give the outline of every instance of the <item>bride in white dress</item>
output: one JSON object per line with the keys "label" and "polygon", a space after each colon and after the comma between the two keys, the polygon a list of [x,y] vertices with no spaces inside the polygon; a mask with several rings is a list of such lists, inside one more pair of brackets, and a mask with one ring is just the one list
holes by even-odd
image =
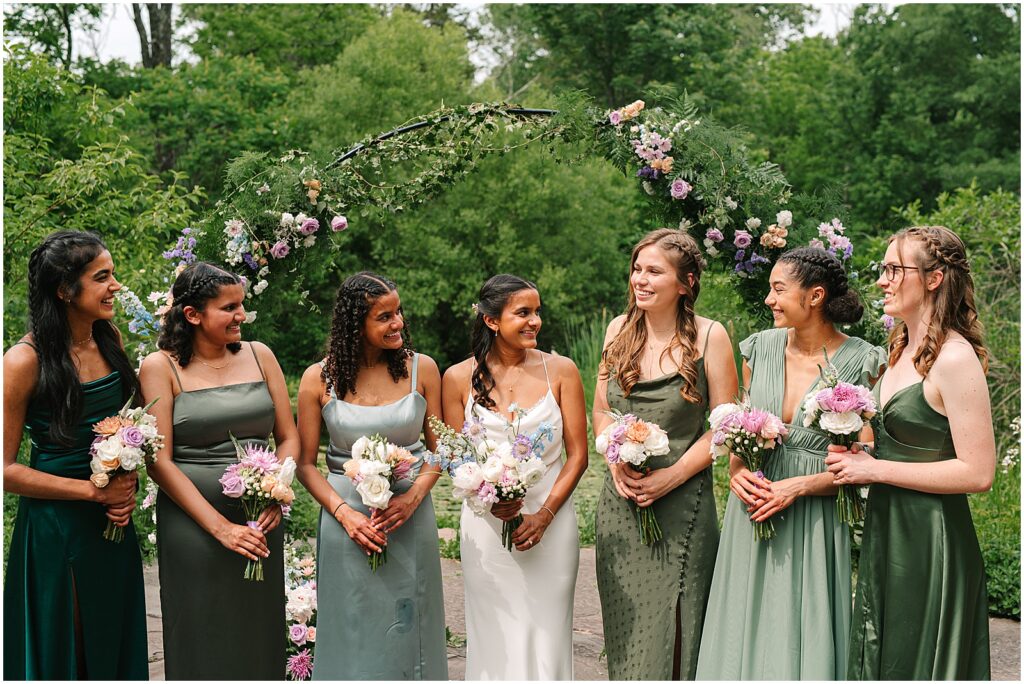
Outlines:
{"label": "bride in white dress", "polygon": [[[551,426],[553,438],[541,456],[548,470],[542,480],[528,491],[524,500],[494,504],[490,513],[478,517],[464,505],[461,520],[461,546],[467,632],[466,680],[572,680],[572,626],[574,593],[579,560],[578,529],[571,494],[587,466],[586,408],[581,378],[572,360],[538,351],[536,338],[541,326],[539,294],[534,284],[513,275],[495,275],[481,288],[473,334],[473,357],[454,366],[445,373],[442,387],[445,421],[459,430],[465,421],[480,420],[490,440],[508,440],[516,406],[526,409],[519,424],[520,434],[531,434],[543,424]],[[502,522],[521,514],[524,520],[513,536],[514,551],[505,550],[501,538]],[[564,444],[567,460],[561,461]]]}

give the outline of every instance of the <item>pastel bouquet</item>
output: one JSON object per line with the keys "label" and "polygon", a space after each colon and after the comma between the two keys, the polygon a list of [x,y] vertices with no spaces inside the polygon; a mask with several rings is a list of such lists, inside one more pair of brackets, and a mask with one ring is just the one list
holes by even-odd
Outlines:
{"label": "pastel bouquet", "polygon": [[[546,443],[553,438],[552,426],[542,423],[531,435],[520,433],[521,419],[526,412],[514,404],[509,408],[516,416],[515,422],[508,425],[509,437],[507,441],[496,442],[487,438],[481,419],[477,418],[465,422],[461,431],[456,431],[432,415],[429,420],[438,442],[437,451],[430,461],[437,464],[452,477],[455,498],[464,501],[477,516],[487,513],[495,502],[512,501],[525,497],[527,490],[539,483],[546,472],[546,466],[540,457]],[[513,549],[512,537],[523,521],[522,515],[518,515],[510,521],[503,521],[502,542],[507,551]]]}
{"label": "pastel bouquet", "polygon": [[[157,399],[140,408],[130,408],[134,398],[134,393],[117,414],[103,419],[93,426],[93,431],[97,435],[90,447],[90,466],[91,472],[90,481],[98,488],[105,488],[115,475],[136,471],[147,460],[154,460],[157,452],[163,445],[163,436],[157,432],[156,417],[147,412]],[[102,538],[118,543],[124,539],[124,528],[108,521]]]}
{"label": "pastel bouquet", "polygon": [[284,546],[287,645],[286,656],[286,675],[289,680],[297,681],[311,679],[316,636],[317,595],[315,574],[316,570],[316,561],[307,541],[292,541]]}
{"label": "pastel bouquet", "polygon": [[[267,446],[252,442],[242,445],[234,436],[229,435],[236,449],[238,462],[227,467],[219,481],[225,496],[240,500],[249,527],[259,530],[258,519],[264,510],[275,504],[289,507],[295,496],[291,486],[295,476],[296,464],[290,456],[280,463],[275,452]],[[248,560],[243,576],[245,580],[264,581],[262,559]]]}
{"label": "pastel bouquet", "polygon": [[[665,455],[670,452],[669,438],[666,432],[655,423],[643,420],[632,414],[625,414],[615,411],[609,411],[614,421],[596,437],[595,444],[596,450],[605,457],[608,464],[626,463],[645,474],[650,472],[648,461],[651,457]],[[662,539],[662,532],[656,518],[653,507],[642,507],[636,506],[641,540],[643,544],[650,546]]]}
{"label": "pastel bouquet", "polygon": [[[869,389],[863,386],[840,381],[836,370],[825,353],[825,367],[819,366],[821,380],[805,399],[803,405],[805,427],[816,427],[827,435],[831,443],[850,448],[857,439],[865,423],[876,415],[877,407]],[[840,521],[851,524],[864,518],[864,506],[855,486],[839,485],[836,500],[837,514]]]}
{"label": "pastel bouquet", "polygon": [[[732,454],[742,459],[746,467],[760,479],[764,478],[764,468],[767,461],[788,431],[781,419],[768,411],[752,407],[745,400],[738,403],[719,404],[712,412],[709,419],[712,436],[711,452],[714,459]],[[774,525],[770,519],[762,522],[752,522],[755,538],[759,540],[772,539],[775,535]]]}
{"label": "pastel bouquet", "polygon": [[[368,437],[363,436],[356,440],[351,449],[352,458],[344,464],[344,473],[354,483],[363,503],[372,510],[385,510],[394,494],[393,485],[400,480],[408,478],[413,466],[417,460],[408,450],[389,442],[378,433]],[[385,546],[381,552],[372,552],[368,559],[371,568],[374,572],[387,561],[387,550]]]}

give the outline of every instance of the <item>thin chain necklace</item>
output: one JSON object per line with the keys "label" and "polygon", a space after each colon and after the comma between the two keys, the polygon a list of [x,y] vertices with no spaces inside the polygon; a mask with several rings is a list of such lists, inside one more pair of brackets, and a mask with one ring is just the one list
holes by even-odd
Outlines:
{"label": "thin chain necklace", "polygon": [[809,357],[818,355],[815,349],[827,348],[836,335],[836,331],[834,329],[823,342],[811,351],[806,352],[798,347],[795,342],[795,337],[794,340],[794,349]]}
{"label": "thin chain necklace", "polygon": [[73,346],[80,346],[88,343],[93,340],[93,334],[91,333],[86,339],[76,342],[77,341],[72,341]]}
{"label": "thin chain necklace", "polygon": [[219,366],[208,363],[203,360],[199,356],[194,354],[193,358],[198,361],[205,366],[213,369],[220,370],[224,368],[230,364],[231,359],[229,358],[224,364]]}

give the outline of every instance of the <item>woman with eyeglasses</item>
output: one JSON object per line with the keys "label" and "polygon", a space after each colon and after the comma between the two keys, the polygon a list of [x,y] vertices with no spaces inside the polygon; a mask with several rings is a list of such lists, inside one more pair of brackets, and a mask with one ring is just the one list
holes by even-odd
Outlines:
{"label": "woman with eyeglasses", "polygon": [[884,293],[884,312],[900,321],[890,335],[888,369],[873,389],[880,409],[872,423],[875,445],[855,444],[849,451],[833,445],[826,461],[837,485],[870,485],[851,633],[848,679],[889,679],[974,680],[991,678],[985,571],[966,495],[990,489],[995,471],[995,444],[986,376],[988,358],[974,301],[974,288],[964,244],[956,234],[941,225],[907,228],[890,239],[878,284]]}

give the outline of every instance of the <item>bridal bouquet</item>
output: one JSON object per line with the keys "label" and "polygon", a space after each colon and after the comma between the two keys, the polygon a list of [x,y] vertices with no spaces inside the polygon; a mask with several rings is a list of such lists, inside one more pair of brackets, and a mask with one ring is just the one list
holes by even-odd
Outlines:
{"label": "bridal bouquet", "polygon": [[[147,412],[157,399],[141,408],[130,408],[134,394],[116,415],[105,418],[94,425],[93,430],[97,435],[90,448],[90,467],[92,474],[89,479],[97,488],[105,488],[114,475],[135,471],[142,465],[145,459],[154,459],[157,452],[163,445],[163,436],[156,431],[156,418]],[[119,543],[124,538],[124,529],[109,521],[103,533],[104,539]]]}
{"label": "bridal bouquet", "polygon": [[[547,469],[540,456],[546,442],[552,439],[552,427],[543,423],[532,435],[520,434],[520,421],[525,412],[514,405],[510,408],[516,415],[516,421],[509,424],[510,437],[508,441],[497,442],[487,439],[482,422],[478,419],[465,422],[462,431],[456,431],[435,417],[430,417],[430,425],[438,439],[437,452],[430,461],[439,465],[452,477],[455,498],[464,501],[477,516],[488,512],[493,504],[500,501],[511,501],[525,497],[527,490],[541,481]],[[524,519],[518,514],[513,520],[503,521],[502,542],[506,549],[512,551],[512,536]]]}
{"label": "bridal bouquet", "polygon": [[[742,459],[747,468],[759,478],[764,479],[763,469],[768,458],[782,442],[787,430],[782,420],[768,411],[751,407],[746,401],[738,404],[721,404],[712,411],[709,421],[712,432],[711,452],[714,459],[732,454]],[[771,519],[761,522],[753,522],[755,538],[759,540],[771,539],[776,535]]]}
{"label": "bridal bouquet", "polygon": [[[637,470],[646,473],[651,472],[647,462],[650,457],[664,455],[670,452],[669,440],[666,432],[655,423],[643,420],[632,414],[623,414],[616,411],[610,411],[613,422],[598,435],[595,441],[596,450],[605,457],[609,464],[628,463]],[[662,533],[652,507],[636,507],[642,544],[650,546],[662,539]]]}
{"label": "bridal bouquet", "polygon": [[[295,475],[296,464],[290,456],[280,463],[274,451],[268,447],[255,443],[242,444],[231,434],[231,439],[236,449],[238,462],[227,467],[219,481],[224,495],[231,498],[240,499],[249,528],[259,529],[258,520],[262,512],[272,504],[287,506],[294,500],[294,493],[291,486]],[[248,580],[264,581],[262,558],[247,562],[243,577]]]}
{"label": "bridal bouquet", "polygon": [[[875,416],[877,407],[869,389],[863,386],[839,381],[837,371],[825,354],[825,368],[819,367],[821,379],[816,387],[806,397],[803,404],[805,427],[816,427],[827,434],[832,444],[841,445],[849,449],[856,440],[865,423]],[[864,511],[863,503],[855,487],[850,485],[839,485],[836,502],[838,518],[849,525],[863,519]]]}
{"label": "bridal bouquet", "polygon": [[[417,459],[407,450],[389,442],[377,433],[370,437],[364,436],[356,440],[351,449],[352,458],[344,464],[344,474],[353,481],[364,505],[372,509],[385,510],[394,493],[392,487],[398,480],[407,479]],[[368,559],[371,568],[374,572],[388,560],[386,547],[380,552],[372,552]]]}

